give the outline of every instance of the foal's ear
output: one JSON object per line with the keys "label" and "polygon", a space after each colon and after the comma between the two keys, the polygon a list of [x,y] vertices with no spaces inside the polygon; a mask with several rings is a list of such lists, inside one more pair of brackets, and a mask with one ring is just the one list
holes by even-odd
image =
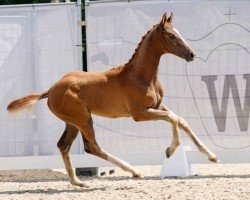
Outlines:
{"label": "foal's ear", "polygon": [[167,13],[165,12],[162,17],[160,24],[164,26],[164,25],[167,21]]}
{"label": "foal's ear", "polygon": [[168,23],[172,23],[173,19],[173,13],[171,11],[171,14],[169,18],[167,20]]}

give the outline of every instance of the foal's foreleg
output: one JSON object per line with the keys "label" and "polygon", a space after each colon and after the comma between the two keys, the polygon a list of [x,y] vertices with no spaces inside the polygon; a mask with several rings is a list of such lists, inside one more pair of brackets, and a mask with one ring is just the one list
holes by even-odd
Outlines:
{"label": "foal's foreleg", "polygon": [[173,154],[176,149],[180,144],[179,133],[178,127],[178,123],[173,123],[175,124],[172,124],[173,137],[172,139],[171,146],[167,148],[166,153],[167,158],[168,158]]}
{"label": "foal's foreleg", "polygon": [[180,124],[179,122],[179,127],[186,132],[189,137],[194,143],[201,153],[207,155],[210,161],[218,163],[219,161],[219,160],[215,154],[210,150],[208,148],[196,135],[192,130],[189,125],[183,118],[179,118]]}
{"label": "foal's foreleg", "polygon": [[169,158],[180,144],[179,131],[178,126],[179,120],[178,122],[178,117],[173,113],[169,111],[159,109],[155,109],[149,108],[151,109],[145,109],[133,110],[132,115],[132,116],[135,121],[140,121],[159,120],[163,120],[171,123],[172,127],[173,138],[172,139],[171,146],[167,148],[166,152],[166,156]]}
{"label": "foal's foreleg", "polygon": [[58,147],[61,153],[65,166],[67,172],[69,177],[70,183],[73,185],[81,187],[88,187],[87,184],[84,183],[77,178],[74,171],[70,160],[69,153],[71,146],[73,142],[77,136],[78,132],[78,129],[72,125],[68,124],[66,124],[66,127],[64,132],[57,144]]}
{"label": "foal's foreleg", "polygon": [[176,115],[171,111],[163,104],[161,104],[160,109],[167,112],[172,113],[171,115],[175,116],[178,120],[178,127],[185,131],[188,136],[189,136],[201,153],[202,153],[208,156],[209,160],[215,162],[219,162],[219,161],[215,154],[211,151],[208,148],[196,135],[190,127],[188,123],[182,118]]}
{"label": "foal's foreleg", "polygon": [[173,128],[173,140],[171,145],[168,149],[167,152],[167,156],[170,156],[177,147],[179,144],[179,140],[178,131],[176,132],[177,126],[185,131],[189,137],[190,137],[197,147],[201,152],[208,156],[209,160],[213,161],[214,162],[218,162],[218,160],[215,154],[208,149],[199,139],[191,129],[187,122],[186,121],[175,114],[165,106],[161,105],[159,109],[151,109],[153,108],[146,109],[136,110],[132,113],[132,117],[133,117],[135,121],[159,120],[164,120],[171,123]]}

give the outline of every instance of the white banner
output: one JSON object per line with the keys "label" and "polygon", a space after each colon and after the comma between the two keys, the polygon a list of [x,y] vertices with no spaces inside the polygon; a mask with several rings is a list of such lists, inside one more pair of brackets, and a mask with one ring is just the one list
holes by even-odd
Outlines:
{"label": "white banner", "polygon": [[[0,100],[0,157],[21,156],[54,155],[59,153],[56,144],[64,130],[64,123],[52,115],[47,106],[46,101],[39,102],[34,110],[35,120],[30,116],[9,116],[5,107],[13,100],[34,92],[40,93],[49,89],[53,83],[70,71],[79,70],[79,65],[78,48],[77,8],[75,4],[71,4],[45,5],[0,7]],[[73,149],[73,153],[79,153],[80,149],[79,142],[75,142]]]}
{"label": "white banner", "polygon": [[[194,131],[204,143],[212,149],[218,150],[231,149],[250,149],[250,55],[250,2],[246,1],[134,1],[130,2],[91,3],[87,8],[87,23],[88,71],[103,71],[115,66],[122,65],[128,61],[144,34],[160,21],[163,12],[174,12],[174,25],[196,52],[198,57],[195,61],[187,63],[183,60],[172,55],[164,55],[161,60],[159,68],[159,78],[165,88],[164,103],[176,113],[187,120]],[[131,119],[124,118],[118,119],[110,119],[95,117],[94,121],[97,138],[103,148],[110,152],[145,152],[164,151],[171,141],[172,133],[170,125],[164,122],[135,122]],[[189,144],[193,143],[182,133],[182,144]]]}

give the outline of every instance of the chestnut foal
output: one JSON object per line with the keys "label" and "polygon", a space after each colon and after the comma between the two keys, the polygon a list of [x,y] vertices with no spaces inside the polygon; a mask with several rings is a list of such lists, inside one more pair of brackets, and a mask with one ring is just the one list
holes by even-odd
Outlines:
{"label": "chestnut foal", "polygon": [[36,103],[40,99],[48,98],[48,106],[55,115],[66,123],[66,128],[57,145],[60,150],[71,184],[82,187],[88,186],[77,178],[72,167],[69,155],[69,150],[79,131],[82,135],[85,151],[106,160],[131,173],[135,177],[142,177],[142,175],[126,162],[115,157],[101,149],[96,141],[91,114],[112,118],[125,117],[131,117],[136,121],[161,120],[172,123],[173,137],[171,146],[167,148],[166,155],[169,158],[180,144],[179,135],[179,128],[185,131],[200,151],[209,157],[209,161],[218,162],[216,155],[207,148],[198,138],[185,120],[175,114],[162,103],[163,93],[162,87],[157,77],[159,61],[161,56],[167,53],[171,53],[188,61],[193,61],[195,56],[193,51],[183,39],[177,29],[172,27],[173,13],[168,18],[165,12],[160,23],[156,25],[143,37],[131,59],[124,66],[120,66],[104,72],[83,72],[81,71],[69,73],[51,87],[48,91],[41,94],[31,94],[27,96],[16,100],[9,104],[7,109],[10,113],[28,108]]}

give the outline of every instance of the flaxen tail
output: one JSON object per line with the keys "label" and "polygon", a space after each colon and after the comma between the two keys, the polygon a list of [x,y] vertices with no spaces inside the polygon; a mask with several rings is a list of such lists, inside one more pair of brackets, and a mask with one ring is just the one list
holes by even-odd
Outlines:
{"label": "flaxen tail", "polygon": [[15,114],[21,112],[25,110],[30,111],[32,111],[33,106],[40,100],[48,97],[49,90],[40,94],[36,94],[36,93],[31,94],[19,99],[17,99],[13,101],[7,106],[7,110],[8,110],[10,114]]}

